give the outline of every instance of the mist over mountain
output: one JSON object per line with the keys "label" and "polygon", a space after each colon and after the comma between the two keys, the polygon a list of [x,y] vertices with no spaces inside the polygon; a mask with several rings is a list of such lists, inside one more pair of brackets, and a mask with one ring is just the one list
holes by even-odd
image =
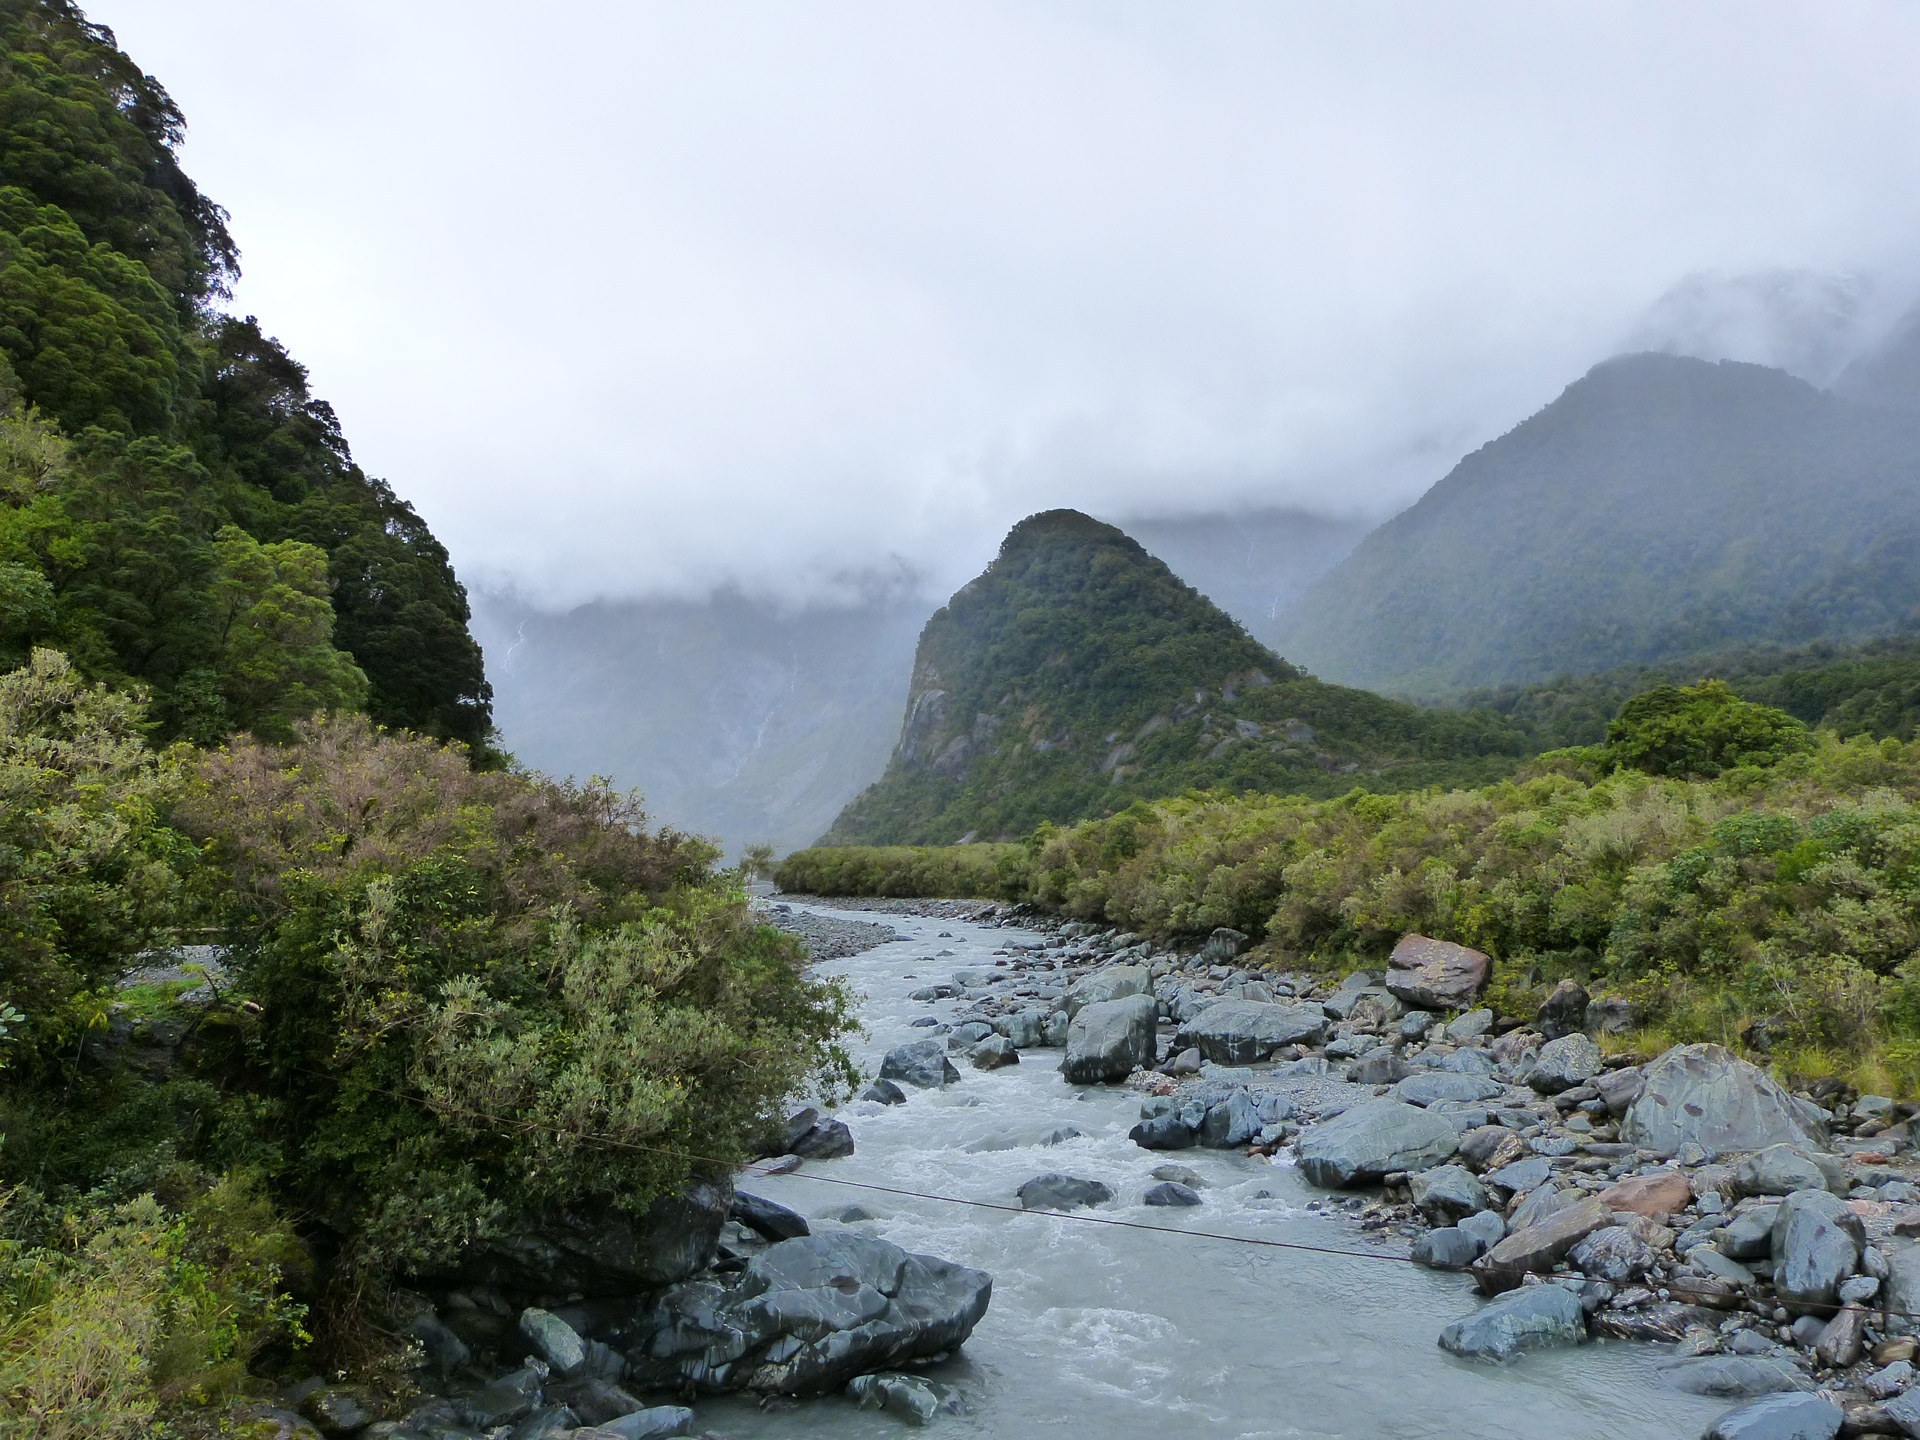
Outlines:
{"label": "mist over mountain", "polygon": [[1654,661],[1736,644],[1872,636],[1920,622],[1920,449],[1910,411],[1898,410],[1914,340],[1910,326],[1878,353],[1851,366],[1837,395],[1774,368],[1656,354],[1628,355],[1597,366],[1536,415],[1468,457],[1409,509],[1380,527],[1282,615],[1274,637],[1281,652],[1325,677],[1396,693],[1426,695]]}

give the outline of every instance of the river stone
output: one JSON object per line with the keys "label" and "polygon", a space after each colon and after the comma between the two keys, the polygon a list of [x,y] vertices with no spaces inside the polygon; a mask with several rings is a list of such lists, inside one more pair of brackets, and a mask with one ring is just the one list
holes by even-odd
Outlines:
{"label": "river stone", "polygon": [[1477,1286],[1485,1293],[1494,1294],[1520,1286],[1527,1273],[1551,1273],[1585,1237],[1611,1224],[1611,1213],[1597,1199],[1587,1198],[1560,1209],[1535,1223],[1514,1229],[1472,1266]]}
{"label": "river stone", "polygon": [[1790,1193],[1780,1204],[1772,1229],[1771,1252],[1775,1267],[1774,1286],[1781,1303],[1791,1308],[1826,1307],[1836,1302],[1840,1284],[1857,1271],[1864,1244],[1863,1224],[1844,1200],[1823,1189],[1807,1189]]}
{"label": "river stone", "polygon": [[742,1389],[802,1395],[824,1394],[842,1387],[857,1374],[892,1369],[958,1347],[984,1315],[991,1297],[991,1276],[935,1257],[911,1254],[885,1241],[849,1230],[782,1241],[754,1256],[739,1274],[686,1282],[664,1293],[632,1333],[639,1337],[628,1354],[630,1379],[644,1389],[693,1389],[708,1393]]}
{"label": "river stone", "polygon": [[579,1427],[579,1418],[570,1408],[563,1405],[548,1405],[537,1409],[505,1433],[504,1440],[548,1440],[552,1437],[576,1435]]}
{"label": "river stone", "polygon": [[1722,1416],[1706,1432],[1705,1440],[1834,1440],[1844,1420],[1844,1414],[1840,1408],[1820,1395],[1790,1392],[1765,1396]]}
{"label": "river stone", "polygon": [[1686,1175],[1679,1170],[1657,1170],[1652,1172],[1627,1177],[1600,1192],[1599,1198],[1614,1212],[1628,1211],[1654,1219],[1685,1210],[1693,1198],[1692,1186]]}
{"label": "river stone", "polygon": [[810,1233],[807,1221],[797,1213],[776,1203],[754,1195],[735,1191],[730,1210],[730,1218],[773,1242],[804,1236]]}
{"label": "river stone", "polygon": [[947,1050],[951,1053],[964,1052],[994,1033],[993,1027],[984,1020],[963,1021],[952,1029],[947,1038]]}
{"label": "river stone", "polygon": [[1414,1240],[1409,1257],[1413,1262],[1431,1268],[1454,1271],[1465,1270],[1486,1248],[1476,1236],[1457,1226],[1442,1226],[1425,1231]]}
{"label": "river stone", "polygon": [[1148,1206],[1161,1207],[1183,1207],[1196,1206],[1202,1203],[1201,1198],[1193,1189],[1181,1183],[1169,1181],[1157,1184],[1146,1191],[1143,1197],[1143,1203]]}
{"label": "river stone", "polygon": [[1550,1182],[1536,1187],[1514,1208],[1508,1219],[1508,1233],[1513,1233],[1539,1223],[1555,1213],[1579,1202],[1582,1196],[1579,1191],[1562,1189]]}
{"label": "river stone", "polygon": [[1033,1178],[1021,1185],[1016,1193],[1022,1208],[1028,1210],[1068,1211],[1105,1203],[1113,1199],[1113,1192],[1101,1182],[1073,1177],[1057,1173],[1050,1173]]}
{"label": "river stone", "polygon": [[913,1426],[924,1426],[939,1414],[942,1402],[933,1387],[919,1377],[893,1373],[856,1376],[847,1386],[846,1392],[862,1409],[882,1410]]}
{"label": "river stone", "polygon": [[1368,1051],[1349,1068],[1347,1076],[1350,1083],[1366,1085],[1395,1083],[1413,1074],[1411,1068],[1396,1050],[1383,1047]]}
{"label": "river stone", "polygon": [[1596,1043],[1585,1034],[1575,1032],[1549,1041],[1542,1046],[1522,1076],[1522,1082],[1541,1094],[1557,1094],[1586,1082],[1599,1073],[1602,1067],[1600,1053]]}
{"label": "river stone", "polygon": [[585,1368],[588,1358],[585,1340],[566,1322],[545,1309],[528,1306],[519,1316],[518,1329],[537,1354],[555,1371],[566,1377],[571,1377]]}
{"label": "river stone", "polygon": [[1920,1387],[1915,1387],[1883,1403],[1881,1412],[1898,1427],[1901,1434],[1910,1437],[1920,1437]]}
{"label": "river stone", "polygon": [[905,1092],[892,1080],[876,1079],[864,1088],[858,1095],[857,1099],[887,1105],[894,1105],[904,1103],[906,1098]]}
{"label": "river stone", "polygon": [[467,1424],[486,1429],[509,1425],[529,1416],[540,1402],[541,1378],[535,1371],[523,1369],[502,1377],[461,1397],[458,1402],[459,1418]]}
{"label": "river stone", "polygon": [[1060,1069],[1070,1083],[1083,1084],[1122,1080],[1134,1070],[1154,1063],[1156,1006],[1150,995],[1136,994],[1126,998],[1100,1001],[1086,1005],[1073,1018],[1066,1042],[1066,1054]]}
{"label": "river stone", "polygon": [[676,1194],[661,1197],[638,1216],[606,1204],[590,1203],[543,1211],[466,1250],[457,1277],[467,1285],[481,1284],[520,1294],[576,1293],[586,1296],[629,1295],[675,1283],[709,1266],[717,1251],[721,1227],[728,1217],[732,1191],[729,1183],[695,1182]]}
{"label": "river stone", "polygon": [[879,1077],[925,1089],[937,1088],[959,1081],[960,1075],[947,1056],[945,1048],[938,1039],[930,1038],[895,1047],[887,1052],[882,1063]]}
{"label": "river stone", "polygon": [[1584,1027],[1589,998],[1588,992],[1572,979],[1562,979],[1538,1009],[1534,1026],[1549,1042],[1575,1033]]}
{"label": "river stone", "polygon": [[1130,1130],[1129,1137],[1134,1143],[1146,1149],[1163,1151],[1190,1148],[1198,1144],[1198,1136],[1194,1127],[1188,1125],[1178,1112],[1168,1112],[1143,1119]]}
{"label": "river stone", "polygon": [[1150,972],[1146,967],[1131,965],[1111,965],[1077,982],[1068,989],[1062,1002],[1070,1020],[1090,1005],[1148,994],[1151,988]]}
{"label": "river stone", "polygon": [[1419,1172],[1446,1161],[1458,1147],[1458,1134],[1444,1118],[1396,1100],[1380,1099],[1357,1105],[1306,1130],[1295,1144],[1295,1164],[1308,1181],[1324,1188],[1340,1188],[1373,1181],[1395,1171]]}
{"label": "river stone", "polygon": [[1570,1263],[1583,1274],[1592,1279],[1620,1285],[1639,1279],[1653,1269],[1658,1258],[1654,1249],[1626,1226],[1609,1225],[1588,1235],[1572,1248],[1568,1256]]}
{"label": "river stone", "polygon": [[1403,935],[1387,962],[1386,991],[1402,1003],[1419,1010],[1466,1010],[1487,980],[1488,960],[1481,952],[1444,940],[1433,940],[1424,935]]}
{"label": "river stone", "polygon": [[822,1119],[813,1125],[789,1146],[789,1153],[804,1159],[829,1159],[843,1157],[854,1153],[854,1143],[850,1128],[842,1121],[835,1119]]}
{"label": "river stone", "polygon": [[1628,1110],[1622,1128],[1622,1140],[1663,1155],[1673,1155],[1690,1142],[1702,1147],[1708,1158],[1781,1144],[1824,1149],[1825,1131],[1816,1108],[1793,1098],[1763,1072],[1714,1043],[1676,1046],[1644,1067],[1644,1089]]}
{"label": "river stone", "polygon": [[1454,1354],[1473,1359],[1505,1361],[1526,1350],[1578,1344],[1585,1336],[1585,1318],[1579,1299],[1563,1286],[1549,1284],[1523,1288],[1487,1303],[1475,1313],[1446,1327],[1439,1336],[1439,1346]]}
{"label": "river stone", "polygon": [[1678,1342],[1690,1330],[1716,1327],[1722,1318],[1713,1311],[1696,1305],[1670,1300],[1653,1302],[1638,1308],[1622,1310],[1604,1309],[1594,1315],[1590,1323],[1593,1333],[1609,1338],[1659,1343]]}
{"label": "river stone", "polygon": [[1861,1359],[1865,1346],[1868,1311],[1859,1305],[1846,1305],[1826,1323],[1815,1343],[1814,1350],[1820,1364],[1833,1369],[1846,1369]]}
{"label": "river stone", "polygon": [[563,1403],[574,1412],[582,1426],[595,1426],[616,1418],[628,1415],[644,1408],[640,1399],[615,1382],[600,1377],[589,1377],[580,1380],[553,1385],[548,1388],[546,1398],[553,1403]]}
{"label": "river stone", "polygon": [[1547,1158],[1535,1154],[1485,1172],[1484,1179],[1488,1186],[1505,1191],[1510,1195],[1525,1194],[1545,1184],[1551,1176],[1551,1166]]}
{"label": "river stone", "polygon": [[1413,1075],[1395,1084],[1392,1094],[1395,1098],[1407,1103],[1424,1107],[1442,1101],[1470,1103],[1492,1099],[1502,1094],[1505,1087],[1495,1081],[1465,1074],[1435,1071]]}
{"label": "river stone", "polygon": [[1755,1283],[1755,1275],[1749,1268],[1710,1245],[1698,1245],[1687,1251],[1686,1267],[1734,1285],[1745,1286]]}
{"label": "river stone", "polygon": [[1515,1132],[1501,1125],[1487,1124],[1469,1130],[1461,1139],[1460,1156],[1470,1167],[1481,1173],[1493,1172],[1526,1156],[1525,1144]]}
{"label": "river stone", "polygon": [[1211,1106],[1198,1132],[1199,1144],[1209,1148],[1229,1148],[1245,1144],[1259,1134],[1264,1124],[1255,1103],[1244,1090],[1235,1090],[1228,1098]]}
{"label": "river stone", "polygon": [[1006,1037],[996,1035],[980,1042],[975,1048],[971,1057],[971,1063],[975,1069],[988,1070],[1019,1064],[1019,1055],[1014,1043]]}
{"label": "river stone", "polygon": [[1798,1190],[1832,1188],[1827,1171],[1812,1154],[1801,1148],[1781,1144],[1769,1146],[1742,1159],[1734,1169],[1734,1188],[1740,1195],[1787,1195]]}
{"label": "river stone", "polygon": [[1481,1008],[1463,1014],[1445,1027],[1445,1037],[1456,1045],[1480,1039],[1493,1027],[1495,1016],[1491,1009]]}
{"label": "river stone", "polygon": [[640,1410],[603,1422],[591,1432],[575,1432],[575,1440],[588,1440],[589,1433],[597,1440],[602,1436],[616,1437],[620,1440],[665,1440],[691,1434],[694,1418],[693,1410],[680,1406],[659,1406]]}
{"label": "river stone", "polygon": [[1218,1064],[1243,1065],[1265,1060],[1282,1046],[1300,1043],[1317,1044],[1325,1033],[1327,1019],[1318,1005],[1287,1006],[1244,1000],[1227,1000],[1209,1007],[1175,1037],[1176,1046],[1194,1045],[1206,1059]]}
{"label": "river stone", "polygon": [[1018,1049],[1036,1048],[1043,1044],[1047,1012],[1037,1009],[1026,1009],[995,1019],[992,1027]]}
{"label": "river stone", "polygon": [[[1905,1315],[1920,1314],[1920,1242],[1901,1238],[1890,1238],[1881,1242],[1868,1258],[1883,1257],[1886,1274],[1882,1277],[1882,1302],[1888,1310]],[[1913,1334],[1920,1325],[1911,1320],[1897,1318],[1889,1320],[1889,1329],[1902,1334]]]}
{"label": "river stone", "polygon": [[1742,1211],[1715,1233],[1715,1246],[1724,1254],[1734,1259],[1747,1260],[1769,1257],[1771,1253],[1773,1224],[1780,1208],[1776,1205],[1764,1205]]}
{"label": "river stone", "polygon": [[1728,1398],[1738,1398],[1812,1389],[1811,1384],[1802,1372],[1790,1362],[1767,1356],[1713,1355],[1678,1359],[1659,1366],[1658,1373],[1664,1384],[1687,1393]]}
{"label": "river stone", "polygon": [[1606,1105],[1609,1116],[1617,1119],[1625,1115],[1644,1090],[1645,1072],[1643,1066],[1630,1066],[1612,1070],[1604,1070],[1593,1078],[1591,1082],[1599,1093],[1599,1097]]}
{"label": "river stone", "polygon": [[1454,1222],[1487,1207],[1490,1200],[1485,1189],[1471,1171],[1460,1165],[1447,1164],[1411,1175],[1409,1180],[1412,1202],[1429,1221],[1437,1224]]}

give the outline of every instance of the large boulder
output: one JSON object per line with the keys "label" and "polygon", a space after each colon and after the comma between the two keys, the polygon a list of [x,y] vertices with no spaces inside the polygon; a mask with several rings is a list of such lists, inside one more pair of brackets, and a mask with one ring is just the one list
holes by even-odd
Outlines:
{"label": "large boulder", "polygon": [[486,1284],[518,1296],[575,1292],[587,1296],[626,1295],[673,1284],[707,1267],[716,1254],[721,1228],[730,1212],[732,1191],[728,1182],[696,1182],[681,1192],[657,1199],[641,1216],[600,1204],[548,1209],[469,1249],[459,1265],[459,1278],[469,1284]]}
{"label": "large boulder", "polygon": [[1122,1080],[1134,1070],[1151,1064],[1155,1056],[1156,1003],[1150,996],[1142,994],[1089,1004],[1074,1016],[1067,1037],[1065,1057],[1060,1068],[1070,1083],[1083,1084]]}
{"label": "large boulder", "polygon": [[1413,1174],[1409,1180],[1412,1202],[1432,1224],[1449,1225],[1467,1216],[1487,1209],[1490,1203],[1487,1191],[1471,1171],[1457,1164],[1446,1164]]}
{"label": "large boulder", "polygon": [[1823,1312],[1837,1302],[1840,1285],[1856,1272],[1863,1255],[1864,1231],[1861,1221],[1845,1200],[1822,1188],[1795,1191],[1780,1203],[1774,1221],[1771,1240],[1775,1290],[1781,1302],[1789,1307],[1819,1309]]}
{"label": "large boulder", "polygon": [[1612,1224],[1611,1212],[1595,1197],[1558,1208],[1535,1223],[1519,1226],[1482,1256],[1472,1267],[1476,1283],[1484,1293],[1495,1294],[1521,1286],[1527,1273],[1551,1273],[1584,1238]]}
{"label": "large boulder", "polygon": [[1471,1359],[1505,1361],[1524,1351],[1577,1344],[1586,1336],[1585,1317],[1578,1297],[1559,1285],[1543,1284],[1512,1292],[1490,1302],[1471,1315],[1442,1329],[1438,1344],[1449,1352]]}
{"label": "large boulder", "polygon": [[1693,1200],[1692,1186],[1685,1173],[1677,1170],[1658,1170],[1626,1177],[1600,1192],[1599,1199],[1615,1212],[1631,1212],[1652,1218],[1659,1218],[1685,1209]]}
{"label": "large boulder", "polygon": [[989,1308],[992,1280],[986,1273],[905,1250],[877,1238],[843,1232],[785,1240],[756,1255],[739,1275],[684,1283],[664,1293],[637,1331],[644,1336],[628,1353],[630,1379],[646,1389],[693,1389],[709,1393],[742,1389],[812,1396],[838,1390],[856,1375],[895,1368],[958,1347]]}
{"label": "large boulder", "polygon": [[930,1038],[897,1046],[887,1052],[882,1062],[880,1078],[926,1089],[938,1088],[959,1081],[960,1074],[947,1057],[946,1049],[938,1038]]}
{"label": "large boulder", "polygon": [[1770,1146],[1741,1159],[1734,1171],[1733,1186],[1743,1196],[1786,1195],[1805,1189],[1845,1189],[1843,1170],[1839,1162],[1831,1157],[1822,1165],[1821,1158],[1803,1148],[1783,1144]]}
{"label": "large boulder", "polygon": [[1824,1148],[1827,1139],[1819,1111],[1809,1103],[1796,1100],[1760,1070],[1713,1043],[1673,1047],[1644,1068],[1644,1088],[1627,1112],[1621,1134],[1626,1142],[1669,1156],[1691,1141],[1698,1144],[1711,1156],[1759,1149],[1776,1144]]}
{"label": "large boulder", "polygon": [[1392,995],[1410,1007],[1431,1010],[1467,1010],[1485,984],[1491,964],[1485,953],[1452,943],[1410,933],[1398,942],[1390,958],[1384,986]]}
{"label": "large boulder", "polygon": [[1099,1181],[1073,1177],[1058,1173],[1048,1173],[1029,1180],[1020,1186],[1016,1193],[1022,1209],[1062,1212],[1103,1204],[1113,1199],[1113,1190]]}
{"label": "large boulder", "polygon": [[1834,1440],[1844,1421],[1844,1412],[1830,1400],[1816,1394],[1785,1392],[1765,1396],[1720,1417],[1706,1432],[1705,1440]]}
{"label": "large boulder", "polygon": [[1289,1006],[1245,1000],[1228,1000],[1208,1007],[1175,1037],[1176,1046],[1196,1046],[1204,1058],[1218,1064],[1250,1064],[1266,1059],[1282,1046],[1299,1043],[1317,1043],[1324,1035],[1328,1019],[1318,1005]]}
{"label": "large boulder", "polygon": [[1444,1071],[1429,1071],[1411,1075],[1394,1085],[1393,1097],[1407,1103],[1425,1107],[1441,1101],[1476,1103],[1500,1096],[1506,1088],[1498,1082],[1484,1077]]}
{"label": "large boulder", "polygon": [[1146,967],[1131,965],[1110,965],[1071,985],[1063,998],[1063,1005],[1070,1019],[1090,1005],[1149,993],[1151,988],[1150,972]]}
{"label": "large boulder", "polygon": [[1458,1131],[1441,1116],[1390,1098],[1361,1103],[1304,1131],[1295,1145],[1296,1166],[1311,1183],[1330,1189],[1370,1182],[1396,1171],[1421,1172],[1445,1161],[1458,1149]]}
{"label": "large boulder", "polygon": [[1583,1033],[1576,1032],[1551,1040],[1542,1046],[1522,1077],[1523,1082],[1540,1094],[1556,1094],[1582,1084],[1596,1076],[1602,1068],[1601,1056],[1596,1042]]}

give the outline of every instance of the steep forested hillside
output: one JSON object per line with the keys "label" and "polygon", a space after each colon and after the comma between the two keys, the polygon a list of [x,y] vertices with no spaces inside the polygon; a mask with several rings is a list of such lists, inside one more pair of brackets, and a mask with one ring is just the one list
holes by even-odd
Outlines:
{"label": "steep forested hillside", "polygon": [[[1637,354],[1601,364],[1537,415],[1467,458],[1410,509],[1381,527],[1283,615],[1277,641],[1288,655],[1331,679],[1422,696],[1664,660],[1761,640],[1783,644],[1894,633],[1920,624],[1920,430],[1898,407],[1822,392],[1784,373],[1752,365]],[[1861,372],[1858,388],[1883,402],[1897,365]]]}
{"label": "steep forested hillside", "polygon": [[1023,835],[1042,820],[1067,821],[1112,812],[1138,799],[1197,787],[1312,794],[1471,780],[1509,767],[1526,746],[1520,732],[1486,716],[1426,710],[1315,680],[1273,654],[1122,532],[1072,510],[1037,514],[1013,528],[988,571],[955,594],[922,631],[900,740],[883,778],[848,805],[823,843],[947,843],[969,836]]}
{"label": "steep forested hillside", "polygon": [[218,312],[239,262],[223,213],[180,169],[175,154],[185,123],[165,91],[65,0],[0,2],[0,663],[17,663],[33,643],[60,647],[93,677],[150,686],[161,734],[208,741],[239,727],[283,735],[292,719],[328,706],[364,707],[377,721],[478,745],[489,727],[489,696],[478,649],[467,633],[467,600],[443,549],[410,506],[355,464],[330,407],[309,394],[305,370],[255,323]]}

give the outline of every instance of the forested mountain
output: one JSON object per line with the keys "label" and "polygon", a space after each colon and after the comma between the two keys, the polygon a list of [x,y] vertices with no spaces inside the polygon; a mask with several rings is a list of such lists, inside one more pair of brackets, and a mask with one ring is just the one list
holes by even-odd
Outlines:
{"label": "forested mountain", "polygon": [[1486,716],[1426,710],[1315,680],[1269,651],[1120,530],[1069,509],[1032,516],[1012,529],[994,562],[929,621],[919,641],[901,736],[883,779],[850,803],[822,843],[949,843],[967,836],[1023,835],[1042,820],[1065,821],[1112,812],[1138,799],[1198,787],[1326,795],[1359,786],[1390,789],[1494,774],[1526,748],[1520,732]]}
{"label": "forested mountain", "polygon": [[1330,678],[1417,697],[1672,659],[1754,642],[1785,644],[1894,633],[1920,625],[1920,425],[1898,406],[1898,342],[1887,358],[1859,366],[1834,394],[1767,367],[1642,354],[1602,363],[1531,419],[1467,458],[1411,508],[1382,526],[1283,615],[1276,639],[1286,655]]}
{"label": "forested mountain", "polygon": [[376,721],[480,745],[489,727],[489,693],[478,648],[467,633],[468,603],[444,550],[410,506],[356,466],[330,407],[310,394],[304,369],[253,321],[217,311],[239,266],[224,214],[180,169],[175,154],[185,123],[165,91],[65,0],[0,0],[0,664],[16,664],[34,643],[64,649],[91,677],[150,686],[161,734],[211,742],[237,727],[283,735],[290,721],[324,707],[364,708]]}

